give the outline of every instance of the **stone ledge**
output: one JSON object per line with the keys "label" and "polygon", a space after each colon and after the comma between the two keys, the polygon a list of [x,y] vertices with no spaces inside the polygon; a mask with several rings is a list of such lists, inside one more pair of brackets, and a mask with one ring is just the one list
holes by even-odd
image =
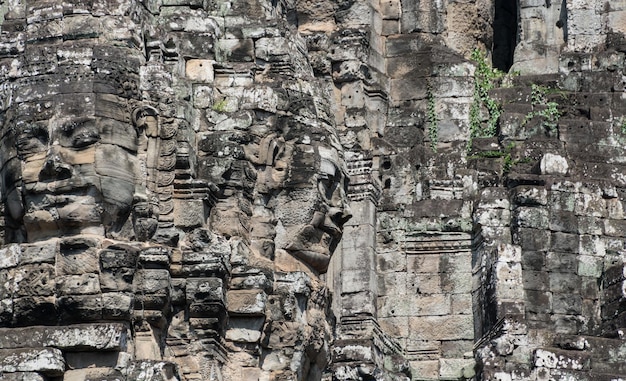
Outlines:
{"label": "stone ledge", "polygon": [[125,350],[126,346],[128,325],[123,323],[94,323],[92,324],[83,324],[64,326],[40,326],[20,328],[0,328],[0,351],[4,349],[28,348],[37,347],[54,347],[64,349],[118,350]]}
{"label": "stone ledge", "polygon": [[25,372],[36,372],[43,373],[50,376],[62,375],[65,369],[65,364],[62,352],[55,348],[27,348],[25,349],[0,349],[0,374],[4,373]]}

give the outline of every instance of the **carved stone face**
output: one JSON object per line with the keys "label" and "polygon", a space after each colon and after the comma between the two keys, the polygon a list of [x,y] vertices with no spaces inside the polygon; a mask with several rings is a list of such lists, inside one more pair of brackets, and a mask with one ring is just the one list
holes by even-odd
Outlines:
{"label": "carved stone face", "polygon": [[3,172],[3,192],[6,196],[6,204],[11,218],[16,225],[22,223],[26,237],[15,237],[11,240],[26,240],[30,242],[53,236],[84,233],[102,235],[119,228],[128,216],[135,192],[137,165],[137,134],[132,124],[102,117],[95,117],[89,110],[89,105],[95,101],[88,95],[84,100],[86,109],[84,114],[64,110],[61,100],[55,106],[51,100],[47,105],[56,109],[49,120],[35,122],[13,123],[3,145],[8,149],[1,159],[3,166],[12,166],[13,170]]}
{"label": "carved stone face", "polygon": [[302,139],[295,143],[289,177],[285,184],[285,188],[277,198],[275,213],[277,220],[277,247],[287,251],[319,272],[326,272],[332,254],[342,235],[344,223],[351,217],[346,194],[348,178],[334,134],[328,132],[313,136],[304,134]]}

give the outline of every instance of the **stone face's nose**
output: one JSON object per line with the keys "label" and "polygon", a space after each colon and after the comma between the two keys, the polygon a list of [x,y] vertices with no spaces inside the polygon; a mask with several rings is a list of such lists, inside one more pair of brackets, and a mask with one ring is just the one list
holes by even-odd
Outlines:
{"label": "stone face's nose", "polygon": [[41,170],[39,176],[39,181],[52,181],[68,179],[71,177],[71,166],[64,162],[60,155],[57,153],[50,153],[47,157]]}

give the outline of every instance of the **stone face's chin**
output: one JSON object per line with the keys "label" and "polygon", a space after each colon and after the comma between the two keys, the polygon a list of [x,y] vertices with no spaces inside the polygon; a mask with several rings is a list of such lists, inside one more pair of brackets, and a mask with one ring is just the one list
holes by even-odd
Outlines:
{"label": "stone face's chin", "polygon": [[290,254],[299,259],[320,273],[326,273],[332,255],[326,253],[309,250],[300,250],[286,249]]}
{"label": "stone face's chin", "polygon": [[308,224],[301,228],[291,241],[285,246],[285,250],[295,257],[299,259],[320,273],[324,273],[327,270],[338,235],[334,230],[332,235],[325,231],[312,225]]}

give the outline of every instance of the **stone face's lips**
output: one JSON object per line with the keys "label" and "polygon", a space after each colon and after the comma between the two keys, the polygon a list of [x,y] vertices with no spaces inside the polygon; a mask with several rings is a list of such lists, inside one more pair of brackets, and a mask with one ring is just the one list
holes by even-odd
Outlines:
{"label": "stone face's lips", "polygon": [[38,182],[26,185],[26,191],[34,193],[42,193],[63,194],[88,187],[96,187],[96,185],[86,177],[81,177],[83,176],[65,180],[59,180],[48,182]]}
{"label": "stone face's lips", "polygon": [[332,255],[323,253],[310,250],[291,250],[287,249],[292,255],[309,265],[314,269],[321,273],[326,271],[330,262],[331,256]]}

